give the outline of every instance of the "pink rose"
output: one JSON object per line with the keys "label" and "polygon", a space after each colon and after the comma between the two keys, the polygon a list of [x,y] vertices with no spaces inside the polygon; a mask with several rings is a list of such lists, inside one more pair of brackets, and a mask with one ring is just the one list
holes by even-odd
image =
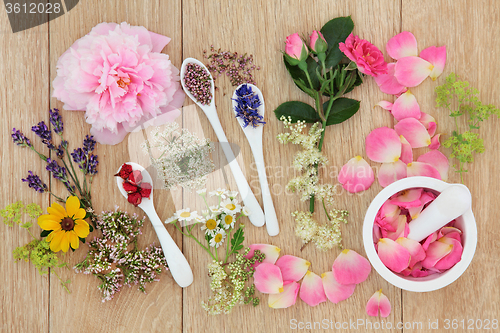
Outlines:
{"label": "pink rose", "polygon": [[328,45],[324,37],[321,33],[321,32],[314,30],[311,35],[310,37],[310,41],[309,46],[312,51],[313,52],[317,54],[319,53],[323,53],[327,51]]}
{"label": "pink rose", "polygon": [[387,64],[384,59],[382,52],[375,46],[366,40],[361,39],[357,36],[355,36],[351,33],[346,39],[345,43],[339,43],[339,48],[351,61],[355,62],[358,68],[363,73],[375,77],[381,74],[387,74]]}
{"label": "pink rose", "polygon": [[286,38],[285,55],[288,62],[293,66],[307,59],[308,54],[308,50],[306,45],[303,40],[299,37],[298,33],[293,33],[295,34],[290,35]]}
{"label": "pink rose", "polygon": [[124,22],[119,25],[115,23],[101,23],[94,27],[90,33],[76,41],[57,61],[57,75],[53,82],[54,89],[53,96],[62,101],[66,110],[85,110],[86,121],[93,126],[90,131],[97,141],[104,144],[116,144],[122,141],[128,132],[140,127],[146,127],[152,124],[159,125],[168,121],[173,121],[180,113],[179,109],[183,104],[185,96],[179,84],[179,70],[172,65],[168,55],[160,53],[171,38],[150,32],[144,27],[130,25]]}

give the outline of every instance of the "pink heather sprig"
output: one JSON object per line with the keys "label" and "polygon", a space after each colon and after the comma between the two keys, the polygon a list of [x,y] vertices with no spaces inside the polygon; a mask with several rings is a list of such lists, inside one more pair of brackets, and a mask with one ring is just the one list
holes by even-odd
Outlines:
{"label": "pink heather sprig", "polygon": [[184,84],[187,89],[193,96],[198,102],[204,105],[209,105],[212,100],[211,85],[211,81],[210,74],[202,67],[194,63],[188,63],[186,66],[186,71],[184,77]]}

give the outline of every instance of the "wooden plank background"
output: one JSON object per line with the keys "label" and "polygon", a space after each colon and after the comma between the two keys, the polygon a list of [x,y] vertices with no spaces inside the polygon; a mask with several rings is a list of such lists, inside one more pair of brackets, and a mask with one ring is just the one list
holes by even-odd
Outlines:
{"label": "wooden plank background", "polygon": [[[108,0],[83,0],[69,13],[40,26],[13,35],[5,11],[0,10],[0,83],[2,166],[0,170],[2,207],[14,201],[36,202],[45,209],[50,203],[48,196],[37,194],[20,182],[30,168],[48,182],[49,176],[32,152],[13,146],[10,136],[13,127],[23,129],[26,134],[32,125],[41,120],[48,120],[48,108],[62,108],[62,103],[50,97],[57,59],[74,41],[87,33],[99,22],[127,22],[173,38],[164,51],[178,68],[186,56],[202,59],[203,51],[213,47],[254,55],[255,63],[262,68],[256,75],[256,82],[264,94],[267,109],[264,140],[268,148],[264,153],[281,231],[277,237],[269,237],[265,228],[257,228],[247,223],[245,244],[271,243],[281,248],[283,254],[297,255],[309,259],[313,272],[320,274],[330,269],[338,250],[322,253],[310,245],[300,252],[301,242],[293,234],[294,223],[289,212],[308,208],[294,196],[283,192],[290,175],[283,172],[291,163],[296,147],[280,145],[274,137],[284,129],[271,112],[281,103],[290,100],[312,101],[294,86],[282,63],[280,51],[284,48],[285,36],[295,32],[305,36],[334,17],[351,15],[355,23],[355,34],[371,41],[384,51],[387,39],[404,30],[412,31],[417,38],[419,50],[432,45],[447,45],[448,59],[444,74],[436,83],[429,80],[412,90],[424,111],[434,116],[438,122],[438,132],[450,133],[454,125],[444,109],[435,109],[433,89],[451,72],[455,72],[478,88],[484,101],[500,106],[499,94],[500,4],[497,0],[457,0],[306,1],[294,0],[270,1]],[[445,319],[500,319],[500,242],[500,233],[494,211],[500,198],[498,191],[500,185],[499,120],[492,120],[480,129],[486,144],[486,152],[477,158],[465,180],[474,196],[473,208],[478,224],[479,240],[473,263],[458,281],[441,290],[429,293],[404,292],[388,284],[375,272],[357,288],[353,296],[337,305],[328,302],[312,308],[299,300],[292,308],[277,311],[267,308],[267,296],[261,294],[262,306],[236,308],[231,315],[210,317],[200,308],[200,301],[209,298],[209,281],[206,268],[209,258],[191,239],[184,239],[169,225],[169,230],[183,250],[193,269],[195,280],[192,286],[183,290],[174,283],[169,273],[162,274],[161,281],[147,287],[147,295],[127,287],[110,302],[101,303],[95,278],[65,270],[62,279],[71,278],[71,295],[64,292],[55,277],[40,277],[33,267],[25,263],[13,263],[11,253],[14,248],[27,242],[30,236],[22,230],[0,226],[0,331],[5,332],[198,332],[289,332],[291,320],[347,322],[362,319],[375,323],[382,320],[365,316],[365,303],[375,291],[382,288],[392,303],[392,314],[383,322],[423,322],[424,329],[387,330],[393,332],[424,332],[428,321],[439,320],[441,329]],[[335,173],[351,156],[364,155],[364,138],[374,127],[394,125],[392,118],[386,111],[372,108],[378,101],[389,98],[380,92],[371,78],[350,94],[362,101],[360,111],[347,122],[327,129],[324,149],[330,161],[329,174],[323,178],[336,185]],[[137,158],[136,148],[142,134],[136,133],[115,146],[98,145],[99,174],[95,179],[93,194],[96,211],[112,210],[116,204],[131,212],[142,213],[137,209],[133,209],[119,193],[112,175],[123,162]],[[229,140],[241,148],[238,160],[253,190],[258,193],[259,187],[250,148],[231,111],[230,100],[233,89],[225,77],[216,82],[219,89],[215,97],[221,122]],[[381,188],[376,184],[360,195],[338,194],[337,208],[350,210],[349,224],[343,227],[344,246],[364,254],[361,232],[365,209]],[[182,206],[192,208],[196,196],[186,191],[155,190],[154,197],[159,216],[165,219]],[[63,111],[66,136],[72,148],[78,147],[89,128],[80,112]],[[203,134],[212,141],[218,141],[202,112],[189,106],[179,121],[185,127]],[[157,240],[152,227],[146,222],[140,242],[143,246]],[[224,186],[224,176],[220,170],[209,177],[208,190]],[[72,265],[84,257],[85,249],[63,257]],[[225,167],[230,186],[236,190],[231,172]],[[59,184],[50,182],[54,192],[63,191]],[[451,173],[450,182],[460,181],[457,175]],[[339,331],[375,331],[360,329]]]}

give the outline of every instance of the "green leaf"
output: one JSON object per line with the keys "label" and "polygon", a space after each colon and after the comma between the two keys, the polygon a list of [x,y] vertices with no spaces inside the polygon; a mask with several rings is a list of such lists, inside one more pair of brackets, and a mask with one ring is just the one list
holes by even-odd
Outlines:
{"label": "green leaf", "polygon": [[41,235],[40,233],[40,237],[46,237],[53,231],[51,230],[42,230]]}
{"label": "green leaf", "polygon": [[320,120],[319,116],[314,108],[308,104],[298,101],[287,101],[289,102],[282,103],[274,112],[277,118],[279,119],[283,116],[287,117],[291,117],[293,124],[299,120],[303,120],[307,123],[314,123]]}
{"label": "green leaf", "polygon": [[30,222],[27,222],[19,226],[22,228],[28,229],[32,227],[34,225]]}
{"label": "green leaf", "polygon": [[[326,126],[342,123],[354,115],[359,109],[360,105],[360,101],[348,98],[339,98],[334,101],[327,120]],[[326,111],[329,101],[328,101],[323,104],[324,113],[326,113]]]}
{"label": "green leaf", "polygon": [[[286,67],[291,77],[293,78],[298,88],[307,93],[304,89],[299,86],[295,81],[299,81],[302,80],[309,88],[309,82],[304,72],[297,66],[291,66],[286,60],[284,55],[283,60]],[[318,64],[312,57],[308,57],[306,61],[308,67],[308,71],[314,90],[319,90],[319,81],[316,75],[316,68],[320,68]]]}
{"label": "green leaf", "polygon": [[85,243],[86,239],[85,241],[85,238],[79,237],[79,240],[83,243]]}
{"label": "green leaf", "polygon": [[231,248],[230,252],[234,253],[235,252],[241,250],[243,247],[242,243],[244,240],[244,233],[243,228],[240,227],[233,235],[232,239],[231,240]]}
{"label": "green leaf", "polygon": [[89,234],[91,231],[92,233],[94,229],[92,225],[90,223],[89,226]]}
{"label": "green leaf", "polygon": [[352,31],[354,27],[354,23],[349,15],[348,17],[340,17],[333,19],[328,22],[321,28],[321,32],[328,44],[327,55],[325,61],[325,66],[328,68],[336,66],[340,62],[345,55],[340,51],[338,46],[340,42],[344,42],[349,35]]}

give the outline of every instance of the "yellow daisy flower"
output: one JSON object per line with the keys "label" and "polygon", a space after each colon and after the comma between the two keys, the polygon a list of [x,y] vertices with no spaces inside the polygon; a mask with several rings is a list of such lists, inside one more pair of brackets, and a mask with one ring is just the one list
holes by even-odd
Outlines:
{"label": "yellow daisy flower", "polygon": [[89,226],[87,222],[83,220],[86,214],[85,210],[81,208],[79,199],[75,196],[70,196],[66,202],[66,210],[60,204],[55,202],[46,211],[50,214],[38,216],[38,225],[44,230],[53,230],[47,237],[45,241],[50,242],[50,249],[54,252],[62,251],[67,252],[70,246],[74,249],[79,248],[79,238],[85,238],[89,233]]}

